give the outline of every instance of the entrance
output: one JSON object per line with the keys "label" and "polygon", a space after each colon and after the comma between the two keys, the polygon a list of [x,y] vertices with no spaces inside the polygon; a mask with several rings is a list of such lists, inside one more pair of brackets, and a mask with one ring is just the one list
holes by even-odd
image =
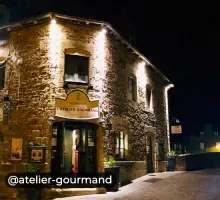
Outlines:
{"label": "entrance", "polygon": [[152,138],[149,136],[147,136],[146,139],[146,148],[147,164],[147,173],[152,173],[154,172],[153,165],[152,150]]}
{"label": "entrance", "polygon": [[51,172],[54,173],[54,172],[59,174],[68,173],[94,172],[96,172],[96,127],[94,124],[84,123],[60,122],[60,123],[55,124],[53,130],[52,149],[51,168]]}

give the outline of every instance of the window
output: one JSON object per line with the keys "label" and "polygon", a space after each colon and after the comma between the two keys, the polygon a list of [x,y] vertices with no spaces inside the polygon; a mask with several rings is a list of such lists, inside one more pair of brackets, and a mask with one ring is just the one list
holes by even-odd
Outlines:
{"label": "window", "polygon": [[216,147],[219,151],[220,149],[220,142],[216,142]]}
{"label": "window", "polygon": [[136,82],[134,78],[132,77],[128,77],[128,86],[129,84],[128,91],[128,99],[132,101],[136,101]]}
{"label": "window", "polygon": [[214,136],[218,136],[218,132],[214,132]]}
{"label": "window", "polygon": [[156,155],[159,156],[163,157],[164,155],[164,151],[163,150],[164,148],[163,143],[158,143],[157,141],[156,146]]}
{"label": "window", "polygon": [[88,83],[88,74],[89,58],[87,57],[72,55],[65,54],[65,82],[83,83]]}
{"label": "window", "polygon": [[181,153],[182,151],[182,147],[181,143],[175,143],[174,146],[174,151],[178,152],[176,153]]}
{"label": "window", "polygon": [[152,92],[152,87],[149,85],[147,85],[146,88],[146,99],[147,107],[150,108],[151,106]]}
{"label": "window", "polygon": [[204,148],[204,143],[200,143],[200,150],[203,150]]}
{"label": "window", "polygon": [[204,132],[200,132],[200,136],[203,137],[204,136]]}
{"label": "window", "polygon": [[126,158],[128,147],[128,141],[127,134],[126,134],[123,132],[115,132],[114,139],[114,147],[115,159],[118,160],[125,160]]}
{"label": "window", "polygon": [[2,62],[0,57],[0,89],[3,89],[5,85],[5,70],[6,64],[5,60],[3,61]]}

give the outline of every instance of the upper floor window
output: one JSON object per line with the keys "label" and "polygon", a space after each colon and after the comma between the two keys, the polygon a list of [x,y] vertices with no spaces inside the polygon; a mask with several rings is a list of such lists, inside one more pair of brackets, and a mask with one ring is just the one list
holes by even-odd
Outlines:
{"label": "upper floor window", "polygon": [[126,158],[128,147],[128,138],[127,134],[126,134],[123,132],[115,132],[114,139],[114,147],[115,159],[118,160],[125,160]]}
{"label": "upper floor window", "polygon": [[88,79],[89,63],[89,58],[87,57],[75,55],[70,55],[66,54],[65,57],[65,82],[82,83],[88,83]]}
{"label": "upper floor window", "polygon": [[200,132],[200,136],[203,137],[204,136],[204,132]]}
{"label": "upper floor window", "polygon": [[151,108],[152,100],[152,87],[151,86],[147,84],[146,89],[146,99],[147,107],[150,108]]}
{"label": "upper floor window", "polygon": [[218,136],[218,132],[214,132],[214,136]]}
{"label": "upper floor window", "polygon": [[2,62],[0,57],[0,89],[3,89],[5,85],[5,70],[6,64],[5,60],[2,60]]}
{"label": "upper floor window", "polygon": [[205,146],[204,148],[204,143],[200,143],[200,150],[204,150]]}
{"label": "upper floor window", "polygon": [[134,77],[128,77],[128,99],[132,101],[136,101],[136,79],[135,81]]}

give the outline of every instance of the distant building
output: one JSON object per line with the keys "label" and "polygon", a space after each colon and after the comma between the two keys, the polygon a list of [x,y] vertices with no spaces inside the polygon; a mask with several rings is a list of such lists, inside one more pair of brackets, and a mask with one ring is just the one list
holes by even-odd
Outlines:
{"label": "distant building", "polygon": [[203,125],[193,125],[189,136],[179,135],[174,139],[172,140],[171,145],[171,149],[175,151],[177,153],[193,153],[214,152],[220,152],[220,127],[210,124],[205,124]]}

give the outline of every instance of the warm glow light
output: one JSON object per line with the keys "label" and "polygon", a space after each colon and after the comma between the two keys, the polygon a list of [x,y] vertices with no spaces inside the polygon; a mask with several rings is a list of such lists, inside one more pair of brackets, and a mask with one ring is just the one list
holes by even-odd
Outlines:
{"label": "warm glow light", "polygon": [[61,32],[60,28],[56,22],[55,18],[54,20],[53,18],[51,21],[49,33],[49,48],[50,62],[51,66],[50,69],[51,75],[54,81],[54,84],[57,84],[58,82],[58,70],[59,70],[58,66],[60,63],[60,59],[61,55],[60,50],[61,36]]}
{"label": "warm glow light", "polygon": [[165,94],[166,108],[166,114],[167,128],[167,132],[168,146],[168,152],[170,152],[170,139],[169,124],[169,113],[168,98],[168,90],[171,88],[175,86],[173,84],[169,84],[169,85],[165,87]]}
{"label": "warm glow light", "polygon": [[146,63],[143,61],[139,63],[137,67],[137,69],[136,76],[140,86],[145,89],[146,87],[147,82],[146,67],[145,69]]}
{"label": "warm glow light", "polygon": [[[93,63],[95,68],[95,72],[93,73],[97,73],[95,75],[97,78],[97,80],[103,80],[101,81],[95,81],[93,84],[96,89],[101,91],[104,86],[103,87],[104,81],[105,79],[106,81],[106,72],[107,68],[106,61],[106,36],[103,30],[105,29],[103,29],[97,33],[96,34],[95,38],[94,51],[93,49],[95,59],[94,59]],[[100,96],[100,105],[102,104],[103,98],[104,97]]]}
{"label": "warm glow light", "polygon": [[220,142],[216,142],[216,148],[220,150]]}
{"label": "warm glow light", "polygon": [[52,19],[51,22],[52,24],[56,24],[56,19]]}
{"label": "warm glow light", "polygon": [[102,31],[104,34],[108,31],[107,30],[106,28],[103,28]]}

